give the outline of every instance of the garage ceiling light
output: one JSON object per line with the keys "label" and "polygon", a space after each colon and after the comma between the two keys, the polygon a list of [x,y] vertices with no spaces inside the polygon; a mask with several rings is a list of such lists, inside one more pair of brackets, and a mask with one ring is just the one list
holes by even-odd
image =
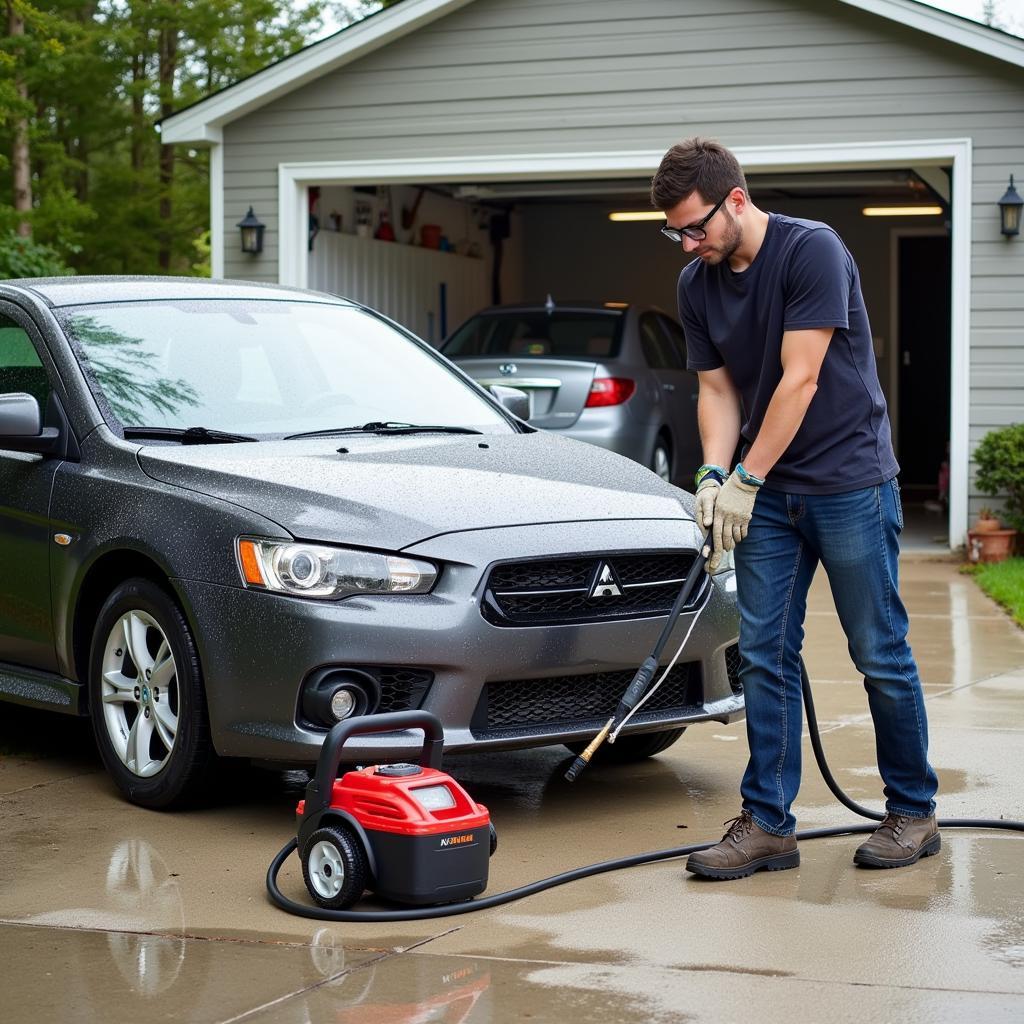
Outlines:
{"label": "garage ceiling light", "polygon": [[887,206],[865,207],[862,211],[864,216],[872,217],[935,216],[940,215],[944,212],[942,207],[937,205],[916,205],[914,206]]}
{"label": "garage ceiling light", "polygon": [[644,221],[665,220],[665,214],[659,211],[652,210],[648,211],[617,211],[609,214],[609,220],[616,222],[627,222]]}

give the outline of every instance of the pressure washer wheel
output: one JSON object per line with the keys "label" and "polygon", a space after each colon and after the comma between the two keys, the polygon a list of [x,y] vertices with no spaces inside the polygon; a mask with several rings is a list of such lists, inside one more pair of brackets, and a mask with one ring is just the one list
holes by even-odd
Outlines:
{"label": "pressure washer wheel", "polygon": [[493,856],[496,851],[498,844],[498,839],[496,830],[492,822],[488,824],[489,831],[489,856]]}
{"label": "pressure washer wheel", "polygon": [[366,854],[360,841],[347,829],[333,825],[324,825],[311,835],[302,853],[301,859],[304,880],[311,895],[318,905],[330,909],[344,910],[352,906],[361,896],[366,887],[369,872]]}

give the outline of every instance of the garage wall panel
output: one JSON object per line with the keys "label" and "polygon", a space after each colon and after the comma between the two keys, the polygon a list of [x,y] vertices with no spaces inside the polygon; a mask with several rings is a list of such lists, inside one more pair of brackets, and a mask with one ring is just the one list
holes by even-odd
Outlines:
{"label": "garage wall panel", "polygon": [[485,261],[426,249],[331,232],[321,232],[316,239],[310,263],[309,287],[344,296],[379,310],[435,346],[441,342],[441,284],[446,284],[447,325],[450,331],[478,309],[489,304],[489,283]]}
{"label": "garage wall panel", "polygon": [[[1024,416],[1024,396],[1016,374],[1024,357],[1024,240],[1007,246],[999,236],[997,201],[1011,171],[1024,183],[1024,75],[1018,69],[880,17],[823,0],[549,0],[477,0],[439,21],[281,98],[224,128],[226,275],[271,280],[276,276],[276,174],[280,162],[648,149],[659,151],[686,134],[709,134],[734,147],[970,137],[973,141],[972,342],[1010,382],[999,395],[972,381],[971,443],[987,428]],[[251,202],[268,227],[265,253],[252,262],[237,252],[237,224]]]}

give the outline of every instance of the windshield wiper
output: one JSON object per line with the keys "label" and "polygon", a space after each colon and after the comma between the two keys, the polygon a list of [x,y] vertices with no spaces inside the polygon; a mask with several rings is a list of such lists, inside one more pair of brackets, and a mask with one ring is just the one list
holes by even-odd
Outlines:
{"label": "windshield wiper", "polygon": [[361,425],[310,431],[287,435],[284,439],[291,439],[311,437],[327,437],[351,434],[367,433],[381,435],[399,435],[431,432],[436,433],[465,434],[479,435],[483,432],[469,427],[437,425],[420,425],[391,421],[374,421]]}
{"label": "windshield wiper", "polygon": [[258,441],[255,437],[221,431],[200,426],[185,428],[176,428],[145,426],[124,427],[123,434],[126,439],[134,439],[179,440],[183,445],[194,444],[213,444]]}

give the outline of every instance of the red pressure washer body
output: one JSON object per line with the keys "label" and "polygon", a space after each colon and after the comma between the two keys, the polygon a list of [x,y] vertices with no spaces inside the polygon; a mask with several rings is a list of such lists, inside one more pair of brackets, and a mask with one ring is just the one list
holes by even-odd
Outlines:
{"label": "red pressure washer body", "polygon": [[[367,886],[382,897],[407,904],[422,905],[452,902],[471,898],[486,889],[490,856],[496,843],[487,807],[475,802],[458,782],[438,768],[444,735],[439,720],[425,712],[405,712],[369,717],[336,725],[326,739],[316,775],[296,809],[300,853],[318,827],[334,823],[346,828],[360,841],[367,856],[370,879]],[[385,764],[349,771],[336,778],[341,746],[349,736],[359,733],[387,731],[399,728],[423,728],[426,764]]]}

